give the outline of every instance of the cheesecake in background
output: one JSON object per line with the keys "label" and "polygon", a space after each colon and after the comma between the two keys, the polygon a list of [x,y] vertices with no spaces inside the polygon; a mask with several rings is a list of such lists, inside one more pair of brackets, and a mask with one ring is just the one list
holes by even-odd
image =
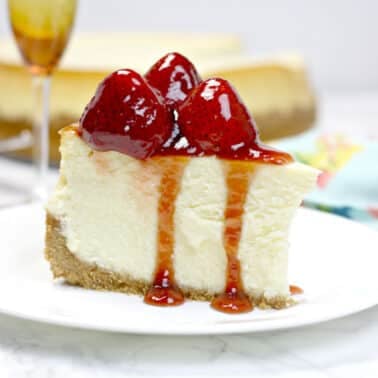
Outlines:
{"label": "cheesecake in background", "polygon": [[[53,75],[50,111],[50,155],[53,162],[59,162],[59,144],[58,129],[78,119],[88,99],[94,92],[99,81],[115,69],[123,66],[132,68],[140,72],[146,72],[149,62],[155,60],[166,51],[177,51],[184,54],[197,63],[198,70],[203,78],[222,77],[230,81],[236,88],[255,117],[262,140],[269,140],[296,134],[309,129],[315,120],[316,109],[315,98],[308,79],[303,61],[300,57],[294,54],[286,54],[268,57],[247,57],[238,36],[224,34],[180,34],[158,33],[105,33],[101,34],[75,34],[60,67]],[[0,45],[0,139],[15,135],[20,131],[31,128],[32,120],[32,98],[30,78],[21,61],[13,41],[2,39]],[[19,150],[16,155],[27,158],[31,156],[30,150]]]}

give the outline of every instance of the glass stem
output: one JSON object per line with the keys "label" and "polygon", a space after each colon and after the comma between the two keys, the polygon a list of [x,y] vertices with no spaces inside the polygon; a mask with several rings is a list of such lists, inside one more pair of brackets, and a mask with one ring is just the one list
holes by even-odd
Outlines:
{"label": "glass stem", "polygon": [[34,112],[33,127],[33,160],[35,172],[35,181],[33,193],[33,197],[38,200],[45,201],[47,198],[47,178],[49,159],[49,107],[50,91],[51,77],[47,75],[32,74],[32,82],[35,102],[33,112]]}

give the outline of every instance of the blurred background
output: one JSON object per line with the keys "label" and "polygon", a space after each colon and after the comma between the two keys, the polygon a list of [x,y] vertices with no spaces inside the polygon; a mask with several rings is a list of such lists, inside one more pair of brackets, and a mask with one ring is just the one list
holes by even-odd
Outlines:
{"label": "blurred background", "polygon": [[[284,49],[300,51],[308,64],[316,89],[323,91],[361,91],[378,89],[378,50],[376,46],[378,31],[376,19],[378,12],[378,2],[373,0],[333,0],[329,1],[273,0],[194,0],[189,2],[168,0],[153,1],[149,0],[128,1],[118,0],[79,0],[75,32],[110,31],[155,31],[218,32],[235,33],[239,35],[251,54],[256,54],[280,51]],[[6,10],[6,0],[0,0],[0,35],[10,34]]]}

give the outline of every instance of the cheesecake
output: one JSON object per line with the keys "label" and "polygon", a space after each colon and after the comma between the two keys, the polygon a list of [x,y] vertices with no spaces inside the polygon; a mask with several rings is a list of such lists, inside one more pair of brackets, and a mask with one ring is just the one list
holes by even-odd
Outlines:
{"label": "cheesecake", "polygon": [[209,301],[214,309],[229,313],[239,313],[252,310],[254,306],[285,309],[292,301],[288,275],[288,234],[291,221],[305,194],[315,186],[318,173],[315,169],[294,161],[291,155],[266,146],[260,142],[255,123],[234,87],[222,77],[202,79],[191,62],[180,54],[170,53],[156,62],[143,77],[132,69],[119,69],[103,79],[78,122],[60,130],[60,179],[47,205],[45,254],[55,278],[64,278],[68,283],[86,288],[143,295],[147,304],[166,306],[183,304],[185,298]]}
{"label": "cheesecake", "polygon": [[[268,140],[295,134],[308,129],[313,125],[316,113],[316,104],[314,94],[309,81],[303,59],[295,54],[288,53],[271,56],[249,57],[246,53],[239,38],[233,35],[222,34],[116,33],[102,34],[75,34],[70,43],[59,67],[52,78],[50,109],[50,157],[53,162],[59,162],[59,129],[79,118],[84,107],[100,81],[107,75],[116,69],[120,60],[127,62],[127,66],[142,73],[149,69],[147,62],[154,61],[166,51],[178,49],[195,61],[202,78],[222,77],[230,81],[241,94],[247,106],[253,112],[262,140]],[[13,136],[23,130],[30,130],[32,122],[33,98],[30,77],[19,56],[13,40],[0,39],[0,139]],[[30,150],[22,149],[16,154],[26,157],[30,156]]]}

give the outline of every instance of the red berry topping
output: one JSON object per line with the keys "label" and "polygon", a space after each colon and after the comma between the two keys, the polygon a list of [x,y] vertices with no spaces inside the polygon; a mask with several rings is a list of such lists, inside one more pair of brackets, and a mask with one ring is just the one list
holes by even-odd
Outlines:
{"label": "red berry topping", "polygon": [[108,76],[98,87],[95,95],[87,106],[80,120],[80,128],[83,139],[96,150],[115,150],[139,159],[145,159],[157,152],[169,137],[173,126],[172,117],[162,98],[149,86],[141,75],[129,69],[121,69]]}
{"label": "red berry topping", "polygon": [[248,150],[249,147],[255,146],[257,136],[257,132],[253,120],[239,97],[234,89],[226,80],[217,78],[205,80],[192,91],[186,101],[181,104],[178,109],[178,123],[183,133],[191,145],[196,147],[201,150],[206,154],[215,154],[221,156],[237,156],[239,152]]}
{"label": "red berry topping", "polygon": [[153,87],[159,90],[168,105],[172,107],[177,104],[181,103],[192,89],[200,83],[201,79],[194,66],[187,58],[177,53],[169,53],[156,62],[145,75],[147,82]]}

